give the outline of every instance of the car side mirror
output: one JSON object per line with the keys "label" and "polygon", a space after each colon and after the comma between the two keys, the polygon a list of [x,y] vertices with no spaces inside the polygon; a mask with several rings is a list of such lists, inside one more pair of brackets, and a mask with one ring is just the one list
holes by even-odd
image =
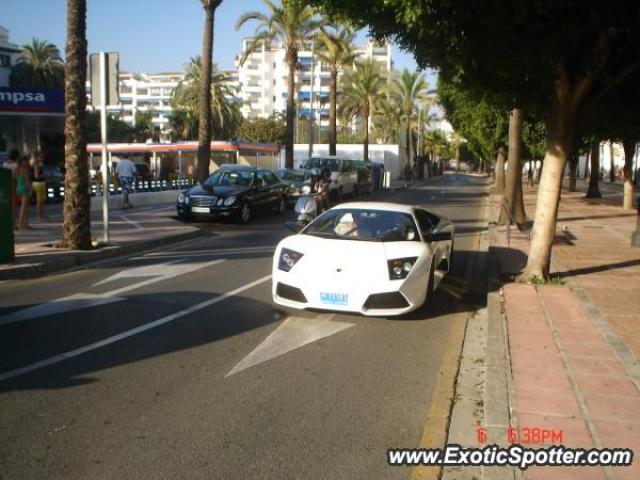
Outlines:
{"label": "car side mirror", "polygon": [[438,232],[433,232],[426,235],[426,241],[429,242],[436,242],[440,241],[451,240],[452,238],[452,232],[450,231],[440,231]]}
{"label": "car side mirror", "polygon": [[286,222],[285,224],[286,228],[287,228],[295,233],[299,233],[304,227],[304,224],[300,222]]}

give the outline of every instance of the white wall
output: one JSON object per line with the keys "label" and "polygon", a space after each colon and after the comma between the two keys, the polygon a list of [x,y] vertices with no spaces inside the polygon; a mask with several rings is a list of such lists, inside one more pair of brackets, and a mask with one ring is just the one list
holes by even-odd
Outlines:
{"label": "white wall", "polygon": [[[402,173],[402,160],[404,156],[398,145],[378,144],[369,144],[369,159],[371,162],[383,164],[386,171],[391,172],[392,179],[397,179],[401,177]],[[347,159],[359,160],[363,160],[363,146],[360,144],[339,144],[335,147],[337,156]],[[308,144],[294,144],[294,167],[297,168],[303,160],[308,159]],[[329,149],[328,144],[314,144],[313,149],[313,155],[328,155]],[[285,150],[283,146],[280,153],[280,168],[284,168],[285,162]]]}

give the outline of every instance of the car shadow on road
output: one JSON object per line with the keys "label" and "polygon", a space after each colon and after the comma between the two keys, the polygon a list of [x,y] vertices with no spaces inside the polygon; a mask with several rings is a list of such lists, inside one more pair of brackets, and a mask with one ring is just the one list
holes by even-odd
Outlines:
{"label": "car shadow on road", "polygon": [[[63,313],[0,326],[0,379],[8,372],[45,362],[49,364],[0,381],[0,394],[19,390],[62,389],[99,382],[103,372],[126,365],[141,364],[133,373],[132,379],[146,372],[177,368],[196,368],[189,361],[195,358],[192,354],[172,358],[173,365],[161,357],[184,351],[204,348],[220,340],[233,337],[280,321],[281,317],[271,304],[239,294],[188,313],[188,308],[222,297],[225,293],[181,291],[180,292],[131,295],[126,301],[91,307],[76,311],[73,316]],[[222,349],[208,351],[213,369],[232,346],[225,345]],[[234,365],[223,365],[228,370]]]}

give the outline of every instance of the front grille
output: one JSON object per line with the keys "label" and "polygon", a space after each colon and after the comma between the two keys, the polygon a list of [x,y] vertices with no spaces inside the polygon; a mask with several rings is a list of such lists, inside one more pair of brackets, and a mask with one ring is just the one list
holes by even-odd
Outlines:
{"label": "front grille", "polygon": [[216,197],[212,196],[192,196],[191,199],[191,205],[197,207],[209,207],[215,205],[216,199]]}
{"label": "front grille", "polygon": [[290,300],[302,303],[307,303],[307,300],[302,291],[298,288],[287,285],[278,282],[276,290],[276,294],[281,297]]}
{"label": "front grille", "polygon": [[388,292],[386,293],[373,294],[368,297],[364,305],[364,309],[390,309],[405,308],[409,306],[409,305],[405,297],[399,292]]}

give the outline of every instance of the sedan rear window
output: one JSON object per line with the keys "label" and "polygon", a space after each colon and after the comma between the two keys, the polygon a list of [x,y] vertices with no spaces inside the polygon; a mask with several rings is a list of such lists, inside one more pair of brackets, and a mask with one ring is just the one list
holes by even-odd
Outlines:
{"label": "sedan rear window", "polygon": [[411,215],[407,213],[381,210],[350,209],[346,208],[329,210],[320,216],[301,233],[315,236],[348,240],[361,240],[391,242],[398,241],[419,241],[416,225]]}

